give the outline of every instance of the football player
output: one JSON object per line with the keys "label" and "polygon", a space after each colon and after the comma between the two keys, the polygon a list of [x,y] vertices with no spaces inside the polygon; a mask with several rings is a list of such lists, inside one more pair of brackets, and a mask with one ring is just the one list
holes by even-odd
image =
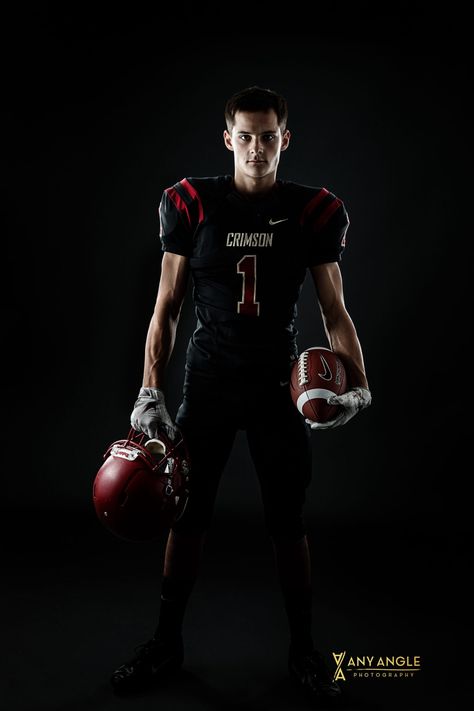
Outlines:
{"label": "football player", "polygon": [[[313,642],[311,626],[311,578],[310,555],[302,511],[311,475],[310,430],[341,426],[371,402],[360,343],[344,302],[340,264],[349,222],[344,203],[329,190],[276,179],[280,155],[290,144],[285,98],[270,90],[252,86],[232,96],[226,104],[224,142],[234,159],[234,175],[183,179],[165,190],[160,203],[161,243],[164,254],[156,304],[146,340],[143,384],[131,416],[131,426],[153,439],[163,430],[173,439],[179,429],[187,442],[192,466],[189,502],[183,515],[170,531],[166,547],[158,624],[153,637],[112,674],[112,684],[118,692],[139,688],[178,669],[183,661],[182,620],[196,578],[204,540],[211,521],[217,489],[237,431],[244,429],[261,488],[266,527],[272,543],[289,625],[289,671],[297,683],[315,697],[340,693]],[[342,414],[328,424],[305,423],[292,402],[289,387],[290,370],[297,356],[295,320],[297,300],[308,268],[311,274],[330,347],[345,362],[350,390],[330,401],[342,405]],[[187,347],[183,399],[174,423],[164,399],[165,370],[173,348],[180,312],[190,275],[193,282],[197,325]]]}

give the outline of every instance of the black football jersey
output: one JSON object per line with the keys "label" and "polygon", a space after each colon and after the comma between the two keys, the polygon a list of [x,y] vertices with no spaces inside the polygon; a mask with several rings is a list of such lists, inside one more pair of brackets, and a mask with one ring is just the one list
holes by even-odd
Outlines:
{"label": "black football jersey", "polygon": [[235,190],[232,175],[206,178],[186,178],[164,191],[160,205],[160,234],[163,250],[188,257],[193,280],[193,294],[197,318],[197,327],[190,341],[187,353],[187,369],[211,374],[249,372],[258,367],[282,372],[297,354],[295,321],[296,305],[308,266],[340,261],[349,222],[343,202],[328,190],[278,180],[272,190],[263,197],[246,197]]}

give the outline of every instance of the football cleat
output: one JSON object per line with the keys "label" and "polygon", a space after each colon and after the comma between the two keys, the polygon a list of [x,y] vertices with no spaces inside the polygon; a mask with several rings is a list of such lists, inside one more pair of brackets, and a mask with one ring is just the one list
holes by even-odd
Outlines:
{"label": "football cleat", "polygon": [[341,689],[329,671],[324,660],[319,652],[315,650],[309,654],[298,654],[293,652],[290,647],[288,665],[290,676],[293,680],[305,693],[308,698],[330,698],[339,696],[341,693]]}
{"label": "football cleat", "polygon": [[184,659],[183,642],[181,637],[172,642],[158,639],[153,637],[150,641],[135,647],[135,656],[127,662],[116,669],[112,674],[110,680],[115,693],[125,693],[141,690],[166,679],[181,668]]}

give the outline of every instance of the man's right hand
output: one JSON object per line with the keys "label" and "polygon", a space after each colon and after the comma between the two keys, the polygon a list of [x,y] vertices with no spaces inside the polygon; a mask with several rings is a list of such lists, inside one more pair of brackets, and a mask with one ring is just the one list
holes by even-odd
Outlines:
{"label": "man's right hand", "polygon": [[140,391],[130,418],[131,426],[136,430],[145,434],[150,438],[159,438],[160,430],[165,432],[171,441],[175,441],[179,436],[179,431],[171,419],[166,407],[165,402],[164,395],[161,389],[153,387],[142,387]]}

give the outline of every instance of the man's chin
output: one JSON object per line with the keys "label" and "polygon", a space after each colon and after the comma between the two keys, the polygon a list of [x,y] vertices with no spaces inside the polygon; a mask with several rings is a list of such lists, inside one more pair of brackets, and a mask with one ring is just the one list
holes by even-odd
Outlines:
{"label": "man's chin", "polygon": [[245,176],[253,178],[262,178],[267,176],[271,171],[270,171],[267,163],[263,163],[253,166],[246,163]]}

